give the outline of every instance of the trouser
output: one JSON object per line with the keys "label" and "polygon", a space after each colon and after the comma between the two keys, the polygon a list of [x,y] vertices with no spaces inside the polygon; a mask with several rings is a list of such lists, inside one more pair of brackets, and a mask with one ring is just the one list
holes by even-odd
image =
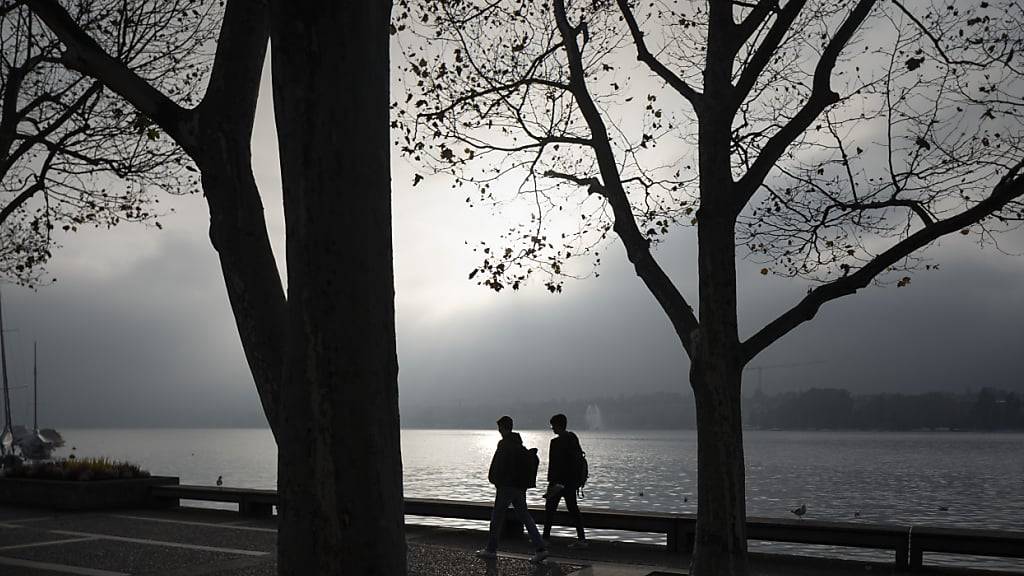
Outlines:
{"label": "trouser", "polygon": [[526,499],[526,489],[511,487],[497,487],[494,505],[491,517],[487,550],[493,552],[497,551],[499,537],[504,524],[505,516],[508,506],[512,505],[517,519],[525,525],[533,543],[538,549],[544,548],[544,543],[534,521],[527,508]]}
{"label": "trouser", "polygon": [[544,538],[548,538],[550,534],[554,512],[557,510],[560,499],[564,498],[567,509],[573,519],[579,540],[585,539],[582,517],[577,501],[576,486],[567,485],[561,490],[547,498],[545,509],[545,522],[543,534]]}

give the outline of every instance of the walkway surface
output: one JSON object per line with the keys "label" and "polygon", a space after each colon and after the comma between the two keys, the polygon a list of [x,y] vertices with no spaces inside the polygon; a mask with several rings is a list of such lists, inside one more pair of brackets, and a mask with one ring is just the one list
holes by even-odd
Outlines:
{"label": "walkway surface", "polygon": [[[274,576],[275,570],[276,525],[274,519],[250,519],[233,512],[191,508],[180,509],[67,514],[0,507],[0,576],[50,576],[69,575],[98,576],[144,575],[161,576]],[[483,545],[487,536],[481,531],[411,525],[407,527],[409,576],[661,576],[686,573],[687,557],[668,553],[661,547],[610,542],[593,542],[590,548],[580,551],[567,549],[568,540],[555,539],[551,547],[552,557],[541,566],[528,563],[529,542],[516,538],[505,539],[497,562],[477,559],[472,552]],[[802,559],[793,557],[753,556],[752,573],[759,576],[869,576],[896,574],[891,565]],[[928,571],[916,574],[984,574],[977,571]]]}

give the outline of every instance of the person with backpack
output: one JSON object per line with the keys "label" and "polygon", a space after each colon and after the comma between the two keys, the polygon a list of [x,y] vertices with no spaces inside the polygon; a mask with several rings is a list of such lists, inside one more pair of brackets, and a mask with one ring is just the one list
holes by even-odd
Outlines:
{"label": "person with backpack", "polygon": [[535,448],[528,450],[524,446],[520,434],[513,432],[513,419],[506,415],[497,420],[497,428],[502,437],[493,456],[487,478],[496,488],[496,495],[491,517],[487,547],[476,552],[477,557],[488,559],[496,558],[499,537],[503,526],[507,509],[511,503],[519,521],[525,525],[536,550],[530,561],[536,563],[542,562],[548,555],[545,544],[527,507],[526,500],[526,489],[536,487],[536,475],[539,462]]}
{"label": "person with backpack", "polygon": [[569,545],[570,548],[584,548],[588,546],[585,535],[582,518],[577,501],[577,491],[585,484],[588,474],[586,459],[579,440],[576,434],[567,430],[567,417],[563,414],[556,414],[549,420],[556,437],[551,440],[549,450],[548,481],[548,490],[546,494],[546,516],[543,537],[549,540],[553,516],[558,507],[560,500],[564,498],[567,509],[573,518],[577,534],[577,541]]}

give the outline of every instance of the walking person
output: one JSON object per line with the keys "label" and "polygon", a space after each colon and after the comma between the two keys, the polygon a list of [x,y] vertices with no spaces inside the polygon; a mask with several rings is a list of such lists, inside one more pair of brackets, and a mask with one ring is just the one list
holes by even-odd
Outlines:
{"label": "walking person", "polygon": [[558,507],[560,500],[564,498],[567,510],[572,515],[577,534],[577,541],[569,545],[570,548],[584,548],[588,546],[585,536],[582,518],[577,501],[577,490],[583,485],[582,470],[582,463],[584,455],[580,442],[576,434],[567,430],[567,417],[563,414],[555,414],[550,420],[551,427],[556,436],[551,440],[549,450],[548,481],[548,490],[546,494],[546,514],[543,538],[549,540],[553,516]]}
{"label": "walking person", "polygon": [[499,538],[504,524],[507,508],[512,505],[518,520],[525,525],[536,550],[530,561],[536,563],[542,562],[548,555],[545,545],[526,504],[526,489],[535,487],[537,458],[536,449],[528,450],[524,447],[520,434],[513,432],[513,419],[506,415],[497,420],[497,428],[502,437],[493,456],[488,475],[488,479],[496,488],[495,500],[491,518],[487,547],[476,552],[477,557],[489,559],[496,558]]}

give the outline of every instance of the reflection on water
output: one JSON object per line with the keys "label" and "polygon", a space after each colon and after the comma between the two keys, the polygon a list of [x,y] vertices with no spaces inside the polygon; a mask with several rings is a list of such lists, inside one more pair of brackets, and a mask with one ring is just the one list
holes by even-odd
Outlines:
{"label": "reflection on water", "polygon": [[[1024,530],[1024,434],[812,432],[745,432],[748,516],[793,517],[789,511],[805,502],[808,519],[867,522],[895,522]],[[276,487],[276,448],[269,430],[253,429],[181,430],[68,430],[64,456],[75,445],[80,456],[105,456],[136,461],[158,474],[180,475],[182,483],[211,484],[222,475],[225,485],[258,488]],[[579,432],[590,466],[590,479],[581,506],[627,510],[696,513],[696,437],[693,431]],[[483,502],[493,499],[493,488],[487,483],[486,472],[499,435],[493,430],[403,430],[402,443],[406,495]],[[545,479],[549,431],[521,431],[526,446],[540,448],[539,485]],[[809,547],[765,543],[751,549],[809,551]],[[986,558],[972,564],[1023,568],[1024,564]],[[610,533],[615,537],[657,542],[658,538],[648,535]],[[540,506],[542,490],[530,490],[528,500]],[[879,557],[869,552],[843,551],[845,556]],[[434,519],[436,523],[483,526],[477,523]]]}

